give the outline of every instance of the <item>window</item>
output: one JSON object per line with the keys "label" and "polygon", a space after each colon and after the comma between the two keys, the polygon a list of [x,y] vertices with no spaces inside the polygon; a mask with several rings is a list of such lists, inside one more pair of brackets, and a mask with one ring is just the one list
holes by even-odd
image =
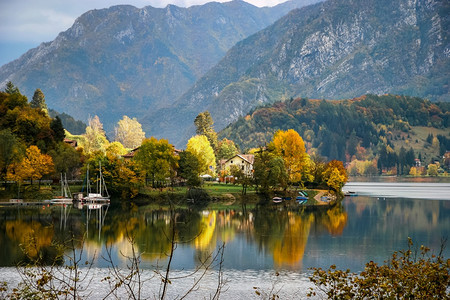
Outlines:
{"label": "window", "polygon": [[231,159],[230,163],[233,164],[233,161]]}
{"label": "window", "polygon": [[243,171],[245,166],[243,165],[242,165],[242,169]]}

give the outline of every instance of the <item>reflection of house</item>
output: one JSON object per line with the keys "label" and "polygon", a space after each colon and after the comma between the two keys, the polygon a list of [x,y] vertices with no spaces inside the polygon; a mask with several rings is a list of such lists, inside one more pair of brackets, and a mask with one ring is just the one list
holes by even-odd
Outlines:
{"label": "reflection of house", "polygon": [[230,170],[232,166],[237,166],[243,171],[245,175],[249,176],[253,176],[253,171],[254,155],[250,154],[245,155],[243,154],[238,154],[225,161],[221,161],[221,169],[224,170]]}

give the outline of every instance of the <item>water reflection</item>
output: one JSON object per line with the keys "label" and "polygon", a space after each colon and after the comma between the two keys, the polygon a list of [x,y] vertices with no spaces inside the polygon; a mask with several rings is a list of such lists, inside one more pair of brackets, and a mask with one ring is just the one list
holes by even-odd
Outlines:
{"label": "water reflection", "polygon": [[305,270],[313,266],[327,267],[333,263],[344,268],[349,267],[353,270],[361,269],[366,261],[373,260],[382,262],[389,257],[392,251],[402,249],[408,236],[434,248],[439,248],[440,238],[448,236],[450,227],[450,208],[447,201],[392,199],[379,200],[366,196],[346,198],[343,203],[332,208],[313,212],[292,211],[269,207],[250,210],[219,210],[199,211],[177,208],[172,219],[169,209],[135,208],[127,211],[107,205],[76,207],[52,207],[44,209],[16,208],[0,209],[0,239],[1,249],[0,266],[13,266],[24,257],[21,247],[34,235],[37,245],[32,249],[24,249],[34,257],[40,253],[52,253],[54,243],[65,241],[73,235],[78,240],[86,237],[84,244],[87,258],[104,255],[106,245],[113,247],[116,262],[123,265],[132,250],[128,237],[134,237],[137,249],[141,255],[144,267],[149,268],[165,262],[171,247],[170,235],[171,229],[175,225],[177,246],[175,254],[174,268],[187,269],[200,265],[222,242],[226,242],[225,261],[228,268]]}

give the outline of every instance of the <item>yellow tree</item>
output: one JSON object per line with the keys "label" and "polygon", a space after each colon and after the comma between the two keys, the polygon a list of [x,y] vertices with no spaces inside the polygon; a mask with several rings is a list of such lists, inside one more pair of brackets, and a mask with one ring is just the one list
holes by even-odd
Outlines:
{"label": "yellow tree", "polygon": [[103,125],[100,121],[98,116],[94,116],[94,118],[89,118],[89,126],[86,127],[86,132],[84,136],[85,138],[84,150],[88,153],[92,153],[96,151],[100,151],[105,153],[108,146],[109,142],[106,137],[105,133],[103,129]]}
{"label": "yellow tree", "polygon": [[270,145],[274,150],[275,154],[282,157],[289,177],[290,182],[301,182],[308,173],[310,165],[310,160],[305,148],[304,141],[296,131],[292,129],[285,131],[280,130],[276,132]]}
{"label": "yellow tree", "polygon": [[142,125],[138,122],[136,118],[132,118],[132,119],[127,116],[123,116],[123,119],[118,122],[115,128],[115,140],[121,143],[127,148],[131,148],[133,149],[141,145],[142,142],[145,138],[145,133],[142,129]]}
{"label": "yellow tree", "polygon": [[26,151],[26,155],[20,163],[14,164],[9,168],[7,177],[10,180],[18,181],[18,182],[22,181],[27,178],[30,178],[32,184],[32,180],[39,180],[45,175],[53,172],[54,168],[52,157],[46,154],[42,154],[40,150],[37,146],[31,145]]}
{"label": "yellow tree", "polygon": [[347,182],[348,178],[347,172],[343,165],[342,161],[335,160],[331,160],[333,161],[328,162],[323,173],[323,178],[326,183],[329,187],[337,192],[341,191],[342,188],[346,182]]}
{"label": "yellow tree", "polygon": [[187,151],[194,155],[198,158],[200,165],[200,173],[207,173],[211,175],[215,175],[215,156],[214,151],[210,144],[207,137],[203,135],[197,135],[188,140],[186,151]]}
{"label": "yellow tree", "polygon": [[45,175],[53,172],[54,168],[52,157],[46,154],[42,154],[40,150],[37,146],[31,145],[26,151],[26,156],[25,163],[28,163],[32,171],[30,175],[31,182],[35,179],[39,180]]}

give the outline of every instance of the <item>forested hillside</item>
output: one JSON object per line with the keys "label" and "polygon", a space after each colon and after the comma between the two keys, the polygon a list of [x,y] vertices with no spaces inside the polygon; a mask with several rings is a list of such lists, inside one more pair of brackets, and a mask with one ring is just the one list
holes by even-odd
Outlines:
{"label": "forested hillside", "polygon": [[[220,132],[220,138],[225,137],[234,141],[243,149],[264,146],[277,130],[295,129],[303,138],[309,153],[314,153],[332,159],[337,159],[349,162],[356,159],[363,160],[370,160],[381,155],[382,161],[384,152],[400,155],[400,151],[414,151],[413,159],[420,156],[426,162],[439,158],[446,150],[450,150],[450,103],[434,103],[420,98],[403,96],[389,95],[380,96],[368,94],[358,98],[338,101],[314,100],[303,98],[293,99],[258,108],[230,125]],[[391,161],[386,157],[385,166],[397,163]]]}

